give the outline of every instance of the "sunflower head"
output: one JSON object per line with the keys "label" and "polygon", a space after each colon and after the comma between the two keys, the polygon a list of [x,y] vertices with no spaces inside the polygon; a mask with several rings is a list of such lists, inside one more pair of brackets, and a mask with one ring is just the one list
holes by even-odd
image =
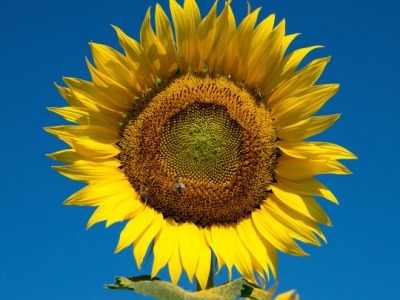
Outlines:
{"label": "sunflower head", "polygon": [[147,187],[147,205],[162,213],[165,219],[169,217],[180,223],[190,222],[203,227],[234,222],[246,217],[265,200],[271,188],[277,152],[275,144],[276,138],[272,125],[272,121],[264,105],[259,101],[244,87],[220,75],[201,72],[176,76],[156,90],[146,96],[146,106],[132,114],[122,129],[120,143],[121,152],[119,156],[121,167],[132,186],[138,191],[143,184]]}
{"label": "sunflower head", "polygon": [[155,11],[155,33],[150,24],[150,9],[146,14],[140,33],[140,43],[126,36],[119,28],[115,27],[124,54],[104,45],[91,43],[94,65],[87,61],[92,81],[64,77],[67,87],[56,86],[70,106],[49,109],[78,125],[47,127],[47,131],[66,142],[71,148],[48,155],[67,164],[53,168],[71,179],[87,182],[87,186],[68,198],[64,204],[97,207],[87,226],[105,220],[107,226],[119,221],[128,220],[118,242],[116,253],[134,243],[134,256],[139,268],[150,243],[154,242],[153,276],[168,264],[172,282],[177,283],[183,268],[191,281],[195,274],[202,288],[206,286],[212,254],[216,256],[219,268],[226,265],[230,275],[233,266],[249,280],[255,282],[254,271],[263,278],[271,272],[276,277],[277,250],[294,255],[307,255],[293,239],[316,245],[325,238],[318,224],[330,225],[330,220],[313,196],[323,197],[334,202],[338,201],[327,188],[313,177],[319,174],[347,174],[351,173],[336,160],[356,158],[349,151],[335,144],[304,140],[327,129],[338,119],[339,115],[313,116],[338,89],[338,84],[315,85],[330,58],[316,59],[298,71],[299,64],[308,53],[319,46],[301,48],[287,55],[286,50],[296,35],[285,35],[284,20],[274,27],[274,14],[257,23],[258,9],[249,13],[237,27],[229,0],[218,16],[216,3],[203,19],[194,0],[185,0],[183,7],[171,0],[170,5],[175,37],[169,19],[158,4]]}

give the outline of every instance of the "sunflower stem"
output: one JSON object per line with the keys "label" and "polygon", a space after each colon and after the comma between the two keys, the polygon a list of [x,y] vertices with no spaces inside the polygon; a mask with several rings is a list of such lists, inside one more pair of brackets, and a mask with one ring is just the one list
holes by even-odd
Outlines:
{"label": "sunflower stem", "polygon": [[[212,253],[210,265],[210,269],[207,283],[206,288],[206,289],[210,289],[214,287],[214,254]],[[196,280],[196,289],[197,291],[201,291],[202,290],[200,285],[197,279]]]}

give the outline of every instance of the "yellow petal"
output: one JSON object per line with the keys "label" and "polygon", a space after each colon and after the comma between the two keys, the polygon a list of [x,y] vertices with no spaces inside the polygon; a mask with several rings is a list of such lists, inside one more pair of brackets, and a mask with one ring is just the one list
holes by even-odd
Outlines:
{"label": "yellow petal", "polygon": [[309,218],[319,223],[330,226],[331,223],[328,217],[322,208],[318,203],[313,197],[304,195],[300,195],[292,193],[287,192],[280,188],[279,184],[272,184],[272,190],[274,194],[280,201],[280,203],[283,203],[292,209],[297,211]]}
{"label": "yellow petal", "polygon": [[190,53],[189,46],[190,39],[194,37],[194,33],[190,31],[189,23],[188,18],[184,10],[181,6],[177,4],[175,0],[170,0],[170,9],[174,26],[176,39],[176,45],[178,52],[178,66],[182,72],[186,72],[190,64],[191,58],[189,54]]}
{"label": "yellow petal", "polygon": [[278,158],[278,162],[276,166],[275,171],[278,175],[290,180],[300,180],[307,179],[316,175],[321,174],[352,174],[345,166],[336,161],[330,160],[321,160],[299,159],[293,158],[286,156],[282,156]]}
{"label": "yellow petal", "polygon": [[319,147],[320,151],[323,152],[323,156],[325,157],[329,157],[331,159],[357,159],[357,157],[352,153],[348,150],[341,146],[335,144],[323,142],[312,142],[315,146]]}
{"label": "yellow petal", "polygon": [[202,241],[200,231],[198,227],[194,224],[189,222],[185,222],[178,227],[179,235],[179,248],[181,261],[182,265],[186,272],[188,276],[190,283],[196,270],[200,255],[200,245]]}
{"label": "yellow petal", "polygon": [[71,164],[79,162],[86,161],[96,162],[98,163],[112,160],[116,160],[114,158],[102,159],[85,157],[79,154],[74,150],[72,149],[66,149],[68,150],[63,150],[49,154],[45,155],[53,159],[67,164]]}
{"label": "yellow petal", "polygon": [[125,221],[123,220],[133,218],[143,210],[144,206],[140,199],[138,193],[131,188],[131,193],[126,193],[127,201],[121,201],[113,207],[112,213],[108,217],[106,223],[106,228],[117,222]]}
{"label": "yellow petal", "polygon": [[199,49],[197,49],[195,41],[196,41],[196,34],[201,18],[199,9],[195,0],[185,0],[183,7],[184,12],[187,19],[187,25],[186,29],[187,35],[186,34],[187,39],[187,43],[186,47],[187,47],[186,57],[190,66],[195,67],[199,59]]}
{"label": "yellow petal", "polygon": [[279,149],[286,154],[292,157],[300,158],[313,159],[321,159],[333,160],[342,159],[354,159],[357,157],[355,155],[346,149],[338,145],[329,143],[321,142],[302,142],[282,141],[278,141],[276,144]]}
{"label": "yellow petal", "polygon": [[[258,29],[266,31],[266,35],[258,35],[258,40],[254,40],[252,45],[253,49],[249,63],[249,71],[246,80],[247,84],[254,86],[258,86],[263,87],[267,83],[272,80],[279,66],[282,59],[281,48],[285,32],[285,23],[284,19],[270,34],[270,27],[273,23],[275,16],[273,14],[265,20],[265,24],[261,23],[259,27],[256,29],[255,34],[258,34]],[[264,26],[260,28],[263,24]]]}
{"label": "yellow petal", "polygon": [[[210,247],[206,241],[206,239],[204,235],[204,230],[200,229],[201,238],[200,247],[200,253],[198,265],[196,271],[196,275],[197,281],[202,289],[204,290],[206,288],[210,272],[211,262],[212,256]],[[214,271],[215,270],[211,270],[213,273]]]}
{"label": "yellow petal", "polygon": [[113,178],[111,181],[110,179],[93,182],[89,185],[83,188],[69,197],[63,204],[69,205],[84,206],[97,206],[103,203],[120,197],[120,193],[127,193],[127,195],[135,195],[134,191],[124,176],[119,178]]}
{"label": "yellow petal", "polygon": [[276,144],[279,149],[286,154],[292,157],[300,158],[317,159],[327,159],[331,160],[344,159],[354,159],[357,157],[355,155],[346,149],[338,145],[324,142],[302,142],[282,141],[278,141]]}
{"label": "yellow petal", "polygon": [[252,42],[254,26],[256,22],[260,8],[259,8],[249,15],[245,17],[232,37],[224,55],[224,61],[222,65],[220,72],[224,72],[226,75],[230,75],[234,78],[240,81],[246,78],[247,74],[248,67],[247,63],[250,52],[250,47],[248,47]]}
{"label": "yellow petal", "polygon": [[269,264],[266,250],[264,246],[257,235],[250,218],[249,217],[240,221],[237,226],[237,232],[244,245],[245,245],[249,252],[253,254],[256,259],[260,263],[264,270],[267,274],[269,279],[268,264]]}
{"label": "yellow petal", "polygon": [[293,218],[282,211],[277,203],[273,201],[264,201],[263,206],[277,222],[281,223],[286,229],[287,233],[292,237],[302,242],[315,245],[320,246],[321,244],[312,231],[302,220],[298,220]]}
{"label": "yellow petal", "polygon": [[234,261],[234,253],[232,247],[226,247],[227,244],[229,244],[229,234],[226,232],[230,229],[230,225],[213,225],[211,228],[211,236],[212,242],[211,246],[214,252],[219,254],[222,258],[226,265],[228,269],[228,275],[230,281],[232,277],[232,268]]}
{"label": "yellow petal", "polygon": [[339,203],[336,198],[327,187],[314,178],[310,178],[301,180],[296,180],[294,181],[286,179],[282,177],[275,173],[274,177],[277,181],[280,188],[288,192],[293,193],[304,195],[310,195],[323,197],[337,204]]}
{"label": "yellow petal", "polygon": [[[313,46],[311,47],[302,48],[296,50],[284,57],[277,72],[281,76],[274,76],[266,85],[263,89],[267,95],[271,94],[270,91],[274,91],[277,87],[287,80],[292,77],[295,71],[305,56],[310,52],[315,49],[324,47],[320,46]],[[270,97],[268,95],[267,100]]]}
{"label": "yellow petal", "polygon": [[151,277],[155,277],[159,271],[161,269],[165,266],[170,259],[175,248],[177,241],[178,234],[176,222],[172,218],[167,218],[164,223],[160,231],[155,238],[154,247],[154,262],[152,268]]}
{"label": "yellow petal", "polygon": [[93,84],[108,97],[110,98],[113,103],[121,108],[121,110],[128,110],[134,108],[134,100],[142,95],[140,94],[134,95],[127,89],[115,81],[92,66],[87,58],[86,61],[92,78]]}
{"label": "yellow petal", "polygon": [[282,58],[285,53],[290,44],[291,44],[296,37],[300,35],[300,33],[294,33],[296,34],[291,34],[283,37],[282,40],[281,52],[281,56]]}
{"label": "yellow petal", "polygon": [[142,234],[137,237],[134,241],[135,244],[133,250],[134,255],[139,271],[142,265],[143,259],[146,254],[148,247],[151,242],[161,229],[164,223],[164,219],[161,213],[154,211],[154,218],[150,226],[145,230],[144,230]]}
{"label": "yellow petal", "polygon": [[105,179],[110,178],[120,177],[124,173],[118,168],[121,164],[117,161],[112,161],[101,162],[103,163],[83,162],[78,162],[72,165],[68,166],[53,166],[53,170],[54,169],[61,174],[73,180],[81,181],[89,183],[93,181]]}
{"label": "yellow petal", "polygon": [[171,281],[173,284],[177,284],[181,275],[182,271],[182,267],[180,259],[179,248],[179,243],[177,242],[173,251],[170,259],[168,263],[168,267],[170,276],[171,277]]}
{"label": "yellow petal", "polygon": [[312,51],[312,50],[320,48],[323,48],[323,46],[319,45],[315,46],[312,46],[298,49],[286,56],[283,62],[284,64],[283,72],[282,72],[284,76],[291,75],[292,75],[306,55]]}
{"label": "yellow petal", "polygon": [[287,233],[282,225],[274,220],[269,213],[265,208],[261,207],[261,209],[256,210],[252,212],[252,219],[254,223],[255,227],[260,234],[265,237],[265,239],[282,252],[294,255],[306,256],[307,255],[293,240]]}
{"label": "yellow petal", "polygon": [[86,229],[88,229],[96,223],[107,220],[107,223],[114,221],[114,220],[121,221],[135,217],[143,208],[143,204],[137,199],[132,199],[131,194],[125,195],[125,194],[110,199],[99,206],[92,215],[87,224]]}
{"label": "yellow petal", "polygon": [[197,32],[196,40],[197,46],[198,51],[199,49],[199,60],[197,66],[197,70],[203,70],[208,63],[209,59],[214,47],[216,38],[220,38],[215,36],[216,28],[216,14],[217,0],[213,6],[209,13],[200,23]]}
{"label": "yellow petal", "polygon": [[[100,96],[99,102],[102,103],[101,97],[105,97],[100,93],[96,92],[92,95],[90,91],[93,89],[93,83],[81,80],[74,78],[64,78],[65,81],[71,83],[69,84],[75,88],[73,91],[69,88],[61,87],[56,84],[55,85],[58,91],[66,100],[71,107],[71,109],[81,109],[87,111],[101,113],[104,117],[108,119],[112,119],[117,123],[122,114],[120,111],[112,109],[105,107],[106,103],[102,106],[95,102],[96,100],[95,96]],[[111,106],[114,104],[110,104]]]}
{"label": "yellow petal", "polygon": [[269,200],[275,202],[278,206],[281,211],[288,216],[290,216],[292,219],[299,220],[305,225],[313,232],[321,238],[325,243],[327,242],[325,237],[322,232],[319,226],[319,223],[305,216],[299,212],[283,204],[274,194],[270,194],[269,196]]}
{"label": "yellow petal", "polygon": [[218,265],[217,275],[221,269],[225,264],[225,263],[220,253],[215,251],[216,247],[213,246],[212,238],[211,236],[211,232],[212,226],[208,226],[203,229],[204,236],[208,244],[211,248],[216,257]]}
{"label": "yellow petal", "polygon": [[146,205],[141,213],[134,218],[130,220],[126,223],[125,228],[121,232],[119,241],[114,253],[117,253],[123,249],[131,245],[140,235],[144,234],[146,230],[150,227],[156,214],[154,210]]}
{"label": "yellow petal", "polygon": [[330,59],[330,57],[325,57],[327,58],[317,59],[311,62],[301,70],[297,72],[289,79],[277,88],[276,90],[268,100],[268,105],[273,106],[277,103],[283,99],[291,96],[297,93],[303,89],[312,86],[317,80],[319,78]]}
{"label": "yellow petal", "polygon": [[61,126],[56,126],[46,127],[45,130],[61,139],[61,137],[72,138],[79,139],[77,138],[87,139],[91,139],[99,142],[108,143],[113,143],[118,141],[119,137],[118,133],[110,130],[106,128],[99,126],[77,126],[63,125]]}
{"label": "yellow petal", "polygon": [[70,106],[82,107],[86,108],[90,108],[95,111],[97,106],[98,107],[94,102],[90,101],[90,100],[86,102],[82,100],[77,97],[74,97],[70,88],[62,87],[54,83],[55,86],[58,91],[67,102]]}
{"label": "yellow petal", "polygon": [[209,61],[208,62],[209,70],[214,71],[214,68],[221,72],[223,65],[223,59],[227,48],[229,44],[232,37],[236,31],[236,25],[234,15],[230,6],[231,1],[227,1],[223,10],[220,15],[217,19],[215,37],[215,43],[213,47],[214,50],[210,53]]}
{"label": "yellow petal", "polygon": [[[64,117],[68,121],[76,123],[82,125],[89,125],[100,126],[105,127],[113,131],[118,132],[121,130],[119,123],[122,123],[124,120],[122,115],[118,113],[114,113],[114,118],[109,117],[103,112],[99,112],[90,110],[86,108],[78,107],[72,107],[68,106],[68,107],[59,108],[49,107],[48,110],[53,112]],[[111,114],[111,111],[108,112]]]}
{"label": "yellow petal", "polygon": [[151,27],[150,20],[150,7],[147,11],[145,18],[143,22],[140,34],[140,40],[142,45],[149,60],[154,67],[157,71],[157,76],[160,78],[165,80],[169,78],[170,74],[169,65],[169,60],[166,51],[156,35],[154,33]]}
{"label": "yellow petal", "polygon": [[130,70],[126,57],[114,49],[108,46],[91,42],[90,44],[94,62],[97,69],[101,72],[120,84],[125,88],[135,95],[140,95],[143,89],[134,75]]}
{"label": "yellow petal", "polygon": [[253,227],[256,231],[258,238],[263,244],[267,252],[268,266],[271,270],[271,274],[272,273],[275,280],[277,279],[277,272],[278,258],[277,249],[261,234],[259,230],[257,230],[256,226],[253,220],[252,221]]}
{"label": "yellow petal", "polygon": [[[269,272],[268,271],[268,267],[261,264],[257,257],[250,251],[248,253],[250,257],[252,265],[252,268],[257,275],[257,282],[256,284],[261,287],[264,288],[266,287],[266,282],[270,280]],[[267,275],[267,281],[265,278],[265,272]]]}
{"label": "yellow petal", "polygon": [[335,84],[329,84],[325,85],[313,86],[301,95],[284,99],[272,108],[271,117],[274,118],[274,126],[278,127],[292,124],[311,116],[319,110],[326,102],[329,99],[338,91],[339,85]]}
{"label": "yellow petal", "polygon": [[236,230],[236,225],[232,225],[227,228],[226,233],[228,237],[228,242],[225,247],[231,247],[234,253],[233,260],[234,258],[234,264],[238,271],[247,279],[255,284],[257,283],[253,272],[252,266],[252,262],[250,256],[241,239],[240,239]]}
{"label": "yellow petal", "polygon": [[[271,38],[270,36],[273,30],[273,28],[275,20],[275,14],[272,14],[268,16],[268,17],[261,21],[254,31],[254,35],[252,43],[252,47],[257,47],[257,44],[263,41],[267,41]],[[256,59],[253,57],[253,53],[252,55],[252,59]]]}
{"label": "yellow petal", "polygon": [[295,290],[290,290],[290,291],[283,293],[275,297],[274,300],[298,300],[299,298],[300,297],[296,294]]}
{"label": "yellow petal", "polygon": [[283,140],[295,141],[299,141],[307,138],[322,132],[329,128],[331,126],[338,120],[341,114],[335,114],[337,115],[319,116],[311,117],[307,119],[303,120],[291,125],[285,126],[280,127],[276,129],[276,133],[279,138]]}
{"label": "yellow petal", "polygon": [[167,16],[160,5],[156,3],[155,16],[156,30],[156,34],[160,42],[164,48],[168,57],[169,65],[169,69],[168,78],[175,74],[178,67],[178,58],[177,53],[175,47],[175,42],[173,37],[172,30],[169,20]]}
{"label": "yellow petal", "polygon": [[95,111],[98,111],[97,107],[100,106],[123,113],[129,112],[129,109],[124,108],[112,101],[112,99],[101,91],[91,82],[75,78],[63,77],[64,82],[67,84],[71,91],[73,97],[79,99],[80,103],[74,103],[74,105],[79,106],[83,105]]}
{"label": "yellow petal", "polygon": [[93,157],[105,159],[113,157],[121,151],[113,144],[119,139],[118,134],[100,126],[54,126],[45,128],[45,130],[68,144],[75,149],[76,152],[86,157]]}
{"label": "yellow petal", "polygon": [[151,87],[155,86],[156,80],[156,71],[149,61],[142,46],[137,42],[131,38],[126,35],[122,30],[115,26],[113,26],[117,33],[120,45],[122,46],[125,52],[128,59],[129,64],[138,81],[143,83],[147,86]]}

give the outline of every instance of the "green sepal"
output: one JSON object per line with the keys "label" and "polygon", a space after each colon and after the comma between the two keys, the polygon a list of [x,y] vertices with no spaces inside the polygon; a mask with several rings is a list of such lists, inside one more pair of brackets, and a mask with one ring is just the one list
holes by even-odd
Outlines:
{"label": "green sepal", "polygon": [[124,121],[122,122],[117,123],[120,124],[118,125],[122,127],[126,122],[129,118],[131,116],[128,114],[122,114],[122,116],[124,119]]}
{"label": "green sepal", "polygon": [[150,276],[140,276],[131,278],[119,277],[115,278],[115,284],[106,285],[106,288],[121,290],[131,290],[144,295],[150,296],[156,299],[165,300],[226,300],[235,299],[238,297],[250,299],[261,299],[266,300],[270,299],[271,295],[270,293],[250,283],[243,278],[226,283],[210,289],[197,292],[189,292],[171,283],[155,278],[150,278]]}
{"label": "green sepal", "polygon": [[159,87],[162,83],[162,79],[161,79],[157,77],[156,80],[156,87]]}

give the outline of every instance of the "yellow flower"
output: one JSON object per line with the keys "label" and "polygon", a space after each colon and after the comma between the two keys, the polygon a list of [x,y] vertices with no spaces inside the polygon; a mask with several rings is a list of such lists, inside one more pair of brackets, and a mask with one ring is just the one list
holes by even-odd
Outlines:
{"label": "yellow flower", "polygon": [[[280,294],[275,297],[274,296],[274,300],[299,300],[300,298],[298,294],[295,290],[291,290],[284,293]],[[263,300],[270,300],[271,298],[274,294],[276,290],[277,286],[276,282],[267,292],[268,292],[268,297],[265,299]]]}
{"label": "yellow flower", "polygon": [[329,61],[329,57],[312,61],[301,70],[297,70],[302,59],[317,46],[299,49],[285,56],[285,52],[296,34],[286,35],[284,20],[275,27],[273,14],[255,26],[260,8],[248,14],[237,28],[229,0],[218,17],[215,4],[203,19],[194,0],[186,0],[182,7],[172,0],[170,4],[175,34],[165,13],[158,4],[155,10],[155,34],[150,24],[150,8],[146,14],[140,33],[140,44],[115,27],[124,55],[105,45],[90,43],[94,65],[87,61],[92,81],[64,77],[67,87],[56,87],[70,106],[48,109],[79,125],[47,127],[47,131],[67,143],[71,148],[48,155],[68,165],[53,167],[62,175],[89,184],[66,200],[65,205],[97,206],[86,227],[105,220],[107,226],[127,219],[115,252],[134,244],[133,253],[139,269],[151,242],[154,241],[152,277],[167,264],[173,284],[179,281],[183,268],[191,281],[195,274],[202,288],[206,286],[212,253],[216,256],[219,269],[226,264],[230,277],[233,266],[249,280],[255,282],[254,271],[263,278],[271,273],[276,276],[277,250],[294,255],[307,255],[293,239],[318,246],[325,238],[319,227],[319,223],[330,226],[330,220],[313,196],[320,196],[337,203],[332,193],[312,176],[325,173],[350,174],[348,170],[336,160],[356,158],[347,150],[332,143],[303,141],[327,129],[338,119],[340,115],[312,116],[338,90],[339,84],[314,85]]}
{"label": "yellow flower", "polygon": [[286,292],[282,294],[278,295],[273,299],[275,300],[298,300],[300,299],[298,294],[294,291],[293,290]]}

